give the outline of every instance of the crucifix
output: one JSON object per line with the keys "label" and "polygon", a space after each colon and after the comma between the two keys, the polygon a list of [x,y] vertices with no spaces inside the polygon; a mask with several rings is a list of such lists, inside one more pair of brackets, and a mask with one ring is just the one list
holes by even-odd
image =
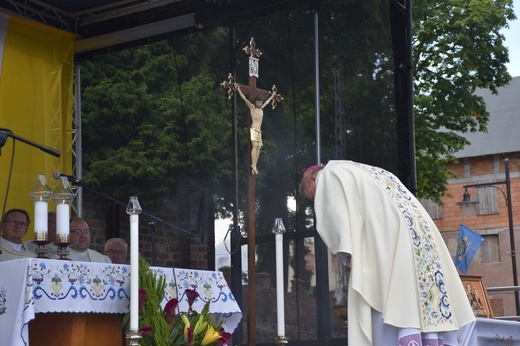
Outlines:
{"label": "crucifix", "polygon": [[261,128],[263,117],[263,108],[271,103],[273,109],[283,100],[282,96],[278,94],[275,84],[270,91],[256,88],[256,80],[259,76],[259,58],[262,53],[256,48],[256,44],[253,38],[250,39],[249,45],[243,48],[244,52],[249,55],[249,70],[248,85],[239,84],[234,82],[232,74],[229,74],[227,81],[222,82],[221,86],[227,90],[228,98],[233,97],[235,90],[243,100],[249,109],[249,130],[250,140],[248,143],[248,149],[251,154],[248,158],[248,192],[247,205],[246,224],[248,256],[248,283],[249,291],[248,296],[249,308],[247,320],[248,341],[248,345],[256,345],[256,292],[255,251],[256,247],[255,238],[255,178],[258,173],[257,162],[262,145]]}
{"label": "crucifix", "polygon": [[[233,76],[229,73],[228,80],[220,83],[228,92],[228,97],[231,98],[236,91],[243,100],[249,109],[250,119],[249,125],[251,150],[250,165],[252,175],[258,175],[257,164],[261,147],[263,146],[261,134],[261,127],[263,119],[263,110],[270,102],[273,110],[276,106],[284,98],[278,93],[275,85],[273,85],[271,91],[256,88],[256,80],[259,75],[259,58],[262,53],[257,49],[253,38],[250,39],[250,44],[243,49],[249,55],[249,72],[248,85],[244,85],[233,82]],[[249,99],[245,96],[248,95]]]}

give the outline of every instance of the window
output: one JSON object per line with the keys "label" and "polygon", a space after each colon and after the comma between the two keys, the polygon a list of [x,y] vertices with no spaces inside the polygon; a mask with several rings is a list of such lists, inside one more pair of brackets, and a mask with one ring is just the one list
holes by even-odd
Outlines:
{"label": "window", "polygon": [[442,219],[443,215],[442,212],[442,208],[439,204],[427,199],[420,199],[420,202],[433,220],[440,219]]}
{"label": "window", "polygon": [[[476,197],[479,202],[477,206],[477,215],[490,215],[499,213],[498,200],[498,187],[484,187],[475,189]],[[486,181],[481,183],[487,183]]]}
{"label": "window", "polygon": [[489,235],[482,235],[484,241],[481,245],[480,249],[481,253],[481,263],[489,263],[500,262],[500,255],[498,243],[498,234],[493,234]]}

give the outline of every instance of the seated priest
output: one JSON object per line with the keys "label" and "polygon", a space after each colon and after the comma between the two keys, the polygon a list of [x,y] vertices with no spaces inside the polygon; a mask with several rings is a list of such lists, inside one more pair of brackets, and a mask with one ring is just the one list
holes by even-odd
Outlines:
{"label": "seated priest", "polygon": [[348,291],[348,344],[358,346],[416,345],[458,345],[457,330],[475,319],[451,256],[438,229],[418,200],[393,174],[381,168],[350,161],[330,161],[326,166],[312,166],[304,172],[300,188],[302,195],[313,201],[317,231],[325,243],[333,253],[346,253],[351,255],[350,272]]}
{"label": "seated priest", "polygon": [[[46,249],[45,257],[53,259],[58,259],[59,257],[57,253],[58,246],[53,243],[56,241],[56,212],[51,210],[48,214],[48,239],[51,243],[45,245],[45,251]],[[37,242],[31,241],[27,243],[29,251],[36,253],[38,247]]]}
{"label": "seated priest", "polygon": [[70,239],[72,244],[68,247],[69,253],[68,258],[74,261],[93,262],[97,262],[112,263],[109,257],[89,248],[91,240],[91,233],[87,221],[82,218],[73,218],[70,223]]}
{"label": "seated priest", "polygon": [[112,263],[124,264],[128,264],[128,248],[127,244],[125,240],[121,238],[111,238],[105,243],[104,252],[107,256],[111,259]]}
{"label": "seated priest", "polygon": [[22,239],[28,231],[30,220],[28,213],[24,210],[20,209],[11,209],[4,214],[2,218],[0,228],[2,235],[0,238],[0,261],[4,261],[21,258],[29,258],[36,257],[35,253],[28,250],[27,245]]}

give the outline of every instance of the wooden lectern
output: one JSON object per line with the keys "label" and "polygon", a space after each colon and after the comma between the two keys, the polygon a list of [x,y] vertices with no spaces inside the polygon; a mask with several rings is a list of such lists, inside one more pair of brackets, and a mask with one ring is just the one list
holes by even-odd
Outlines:
{"label": "wooden lectern", "polygon": [[59,346],[115,346],[126,345],[123,336],[122,322],[123,314],[80,313],[37,313],[35,319],[29,323],[29,334],[30,346],[46,346],[50,345]]}

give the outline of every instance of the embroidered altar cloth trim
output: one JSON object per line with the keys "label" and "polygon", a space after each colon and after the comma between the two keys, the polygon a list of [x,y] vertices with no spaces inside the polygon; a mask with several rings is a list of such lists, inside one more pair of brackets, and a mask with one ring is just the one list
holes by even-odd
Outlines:
{"label": "embroidered altar cloth trim", "polygon": [[[12,335],[11,345],[28,345],[28,335],[27,324],[35,317],[35,313],[50,313],[57,312],[80,313],[125,313],[129,312],[130,269],[129,265],[67,261],[33,258],[0,262],[0,335]],[[221,272],[213,271],[182,269],[176,268],[174,277],[172,268],[151,267],[157,274],[165,277],[167,286],[162,303],[163,307],[172,297],[178,297],[180,311],[188,311],[188,304],[185,290],[189,288],[197,291],[200,295],[192,307],[200,312],[207,301],[211,301],[210,312],[216,321],[225,320],[223,326],[226,331],[233,332],[242,318],[242,313]]]}

